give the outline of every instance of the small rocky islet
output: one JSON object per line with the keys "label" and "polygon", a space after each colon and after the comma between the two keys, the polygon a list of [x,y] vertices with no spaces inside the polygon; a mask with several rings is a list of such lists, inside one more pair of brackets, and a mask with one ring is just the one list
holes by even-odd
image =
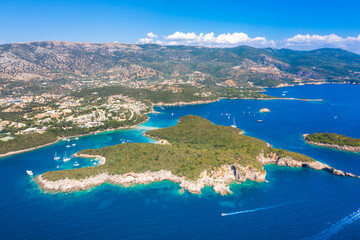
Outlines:
{"label": "small rocky islet", "polygon": [[326,170],[336,175],[343,176],[358,177],[354,175],[338,170],[304,155],[286,150],[272,148],[269,144],[259,139],[244,135],[242,130],[237,128],[217,125],[202,117],[189,115],[180,118],[178,124],[171,127],[147,131],[145,135],[158,140],[158,144],[152,143],[126,143],[98,149],[87,149],[76,153],[78,157],[90,158],[95,157],[100,158],[102,164],[98,166],[47,172],[36,177],[35,180],[45,192],[69,192],[85,190],[106,183],[118,184],[127,187],[137,184],[145,184],[167,180],[180,184],[181,188],[193,193],[200,193],[205,186],[211,186],[215,192],[225,195],[231,193],[229,184],[233,182],[243,182],[247,180],[261,182],[265,181],[266,175],[264,164],[275,164],[280,166],[299,167],[307,167],[319,170]]}

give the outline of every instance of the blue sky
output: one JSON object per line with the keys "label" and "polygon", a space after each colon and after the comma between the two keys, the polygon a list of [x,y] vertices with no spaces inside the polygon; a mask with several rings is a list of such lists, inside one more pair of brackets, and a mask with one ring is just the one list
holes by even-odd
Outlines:
{"label": "blue sky", "polygon": [[[132,0],[126,1],[104,0],[73,1],[63,0],[59,1],[45,0],[0,0],[0,43],[51,40],[59,40],[97,42],[110,42],[137,43],[156,42],[162,44],[180,44],[225,47],[245,44],[258,47],[285,47],[297,49],[310,49],[320,47],[341,47],[356,52],[360,51],[360,1],[350,0],[335,1],[311,0],[280,0],[214,1],[210,0],[204,1],[189,0],[177,1],[150,1]],[[145,35],[152,32],[151,37]]]}

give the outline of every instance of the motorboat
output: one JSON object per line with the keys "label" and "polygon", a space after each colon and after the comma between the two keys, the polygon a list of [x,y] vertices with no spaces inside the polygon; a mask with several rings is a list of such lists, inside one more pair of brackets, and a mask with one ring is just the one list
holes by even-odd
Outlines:
{"label": "motorboat", "polygon": [[236,128],[237,128],[235,121],[235,118],[233,118],[233,125],[232,123],[231,127]]}

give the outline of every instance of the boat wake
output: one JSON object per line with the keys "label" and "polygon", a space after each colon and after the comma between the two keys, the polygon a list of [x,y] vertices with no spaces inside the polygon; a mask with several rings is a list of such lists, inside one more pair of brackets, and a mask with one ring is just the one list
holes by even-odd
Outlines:
{"label": "boat wake", "polygon": [[283,203],[281,204],[274,205],[272,206],[259,208],[248,210],[239,211],[235,212],[226,213],[222,213],[221,216],[228,216],[240,214],[247,213],[258,212],[256,211],[266,210],[282,206],[283,205],[287,203]]}
{"label": "boat wake", "polygon": [[337,233],[341,230],[347,225],[349,225],[360,218],[360,209],[359,209],[348,216],[347,216],[338,222],[333,224],[329,227],[324,230],[320,233],[308,238],[303,239],[306,240],[315,240],[319,239],[324,240],[328,239],[333,235]]}

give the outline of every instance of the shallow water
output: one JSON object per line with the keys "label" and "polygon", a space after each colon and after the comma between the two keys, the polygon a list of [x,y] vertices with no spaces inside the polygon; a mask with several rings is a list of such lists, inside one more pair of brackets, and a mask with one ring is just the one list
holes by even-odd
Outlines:
{"label": "shallow water", "polygon": [[[83,137],[76,142],[76,146],[66,149],[66,143],[62,142],[34,151],[0,159],[0,239],[170,239],[205,239],[359,239],[360,219],[360,179],[335,176],[323,171],[272,166],[266,166],[268,183],[247,182],[242,184],[233,184],[231,188],[234,194],[223,197],[213,193],[210,187],[205,188],[202,195],[180,194],[178,185],[167,181],[129,188],[105,184],[88,191],[69,194],[43,194],[25,172],[29,168],[36,175],[51,170],[72,168],[76,160],[82,167],[92,165],[96,162],[88,159],[73,159],[63,164],[52,159],[55,152],[63,156],[65,149],[69,155],[86,148],[97,148],[121,143],[124,139],[136,142],[153,142],[142,134],[151,127],[166,127],[176,124],[179,117],[189,114],[199,115],[207,118],[216,124],[231,125],[235,117],[237,126],[245,131],[247,135],[263,139],[275,147],[300,152],[339,169],[360,175],[360,154],[349,153],[307,145],[302,139],[302,134],[316,132],[334,132],[360,138],[360,85],[318,85],[310,85],[285,88],[269,89],[268,94],[281,97],[285,90],[286,97],[325,99],[321,102],[314,102],[290,100],[223,100],[215,103],[180,107],[167,107],[163,110],[156,108],[161,114],[150,114],[150,121],[135,129],[118,131]],[[262,107],[270,108],[270,113],[258,113]],[[220,213],[240,212],[226,217]],[[257,123],[260,118],[265,123]]]}

